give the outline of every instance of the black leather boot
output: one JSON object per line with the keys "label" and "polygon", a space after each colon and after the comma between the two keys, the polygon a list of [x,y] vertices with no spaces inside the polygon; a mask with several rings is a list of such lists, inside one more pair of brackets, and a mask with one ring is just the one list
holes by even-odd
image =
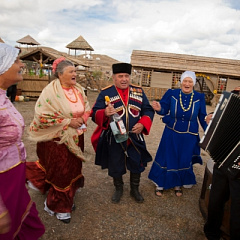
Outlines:
{"label": "black leather boot", "polygon": [[112,202],[115,203],[119,203],[120,200],[123,194],[123,181],[122,176],[119,178],[113,178],[114,185],[115,187],[115,191],[112,197]]}
{"label": "black leather boot", "polygon": [[139,192],[139,191],[138,187],[139,189],[140,178],[141,174],[139,173],[131,173],[130,171],[130,184],[131,188],[130,195],[134,198],[136,202],[141,203],[145,200],[144,199]]}

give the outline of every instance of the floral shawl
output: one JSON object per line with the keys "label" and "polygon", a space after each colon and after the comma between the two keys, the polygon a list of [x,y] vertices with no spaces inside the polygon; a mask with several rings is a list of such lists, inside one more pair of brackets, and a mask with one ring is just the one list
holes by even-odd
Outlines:
{"label": "floral shawl", "polygon": [[[37,142],[53,140],[56,136],[60,137],[60,141],[57,142],[60,144],[65,143],[69,150],[82,160],[85,161],[83,154],[81,150],[78,146],[78,133],[76,129],[67,126],[71,121],[73,114],[70,107],[61,85],[59,79],[55,79],[44,88],[41,94],[36,103],[35,108],[35,112],[33,121],[30,125],[29,134],[30,139]],[[90,112],[90,106],[86,96],[81,86],[77,83],[74,87],[82,94],[84,102],[85,112]]]}

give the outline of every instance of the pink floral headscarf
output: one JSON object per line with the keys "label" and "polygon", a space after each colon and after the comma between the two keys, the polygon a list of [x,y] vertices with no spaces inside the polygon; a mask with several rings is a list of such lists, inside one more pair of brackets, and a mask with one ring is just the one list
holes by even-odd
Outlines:
{"label": "pink floral headscarf", "polygon": [[61,62],[67,59],[63,58],[65,57],[61,57],[57,59],[53,62],[52,69],[54,74],[56,71],[57,65]]}

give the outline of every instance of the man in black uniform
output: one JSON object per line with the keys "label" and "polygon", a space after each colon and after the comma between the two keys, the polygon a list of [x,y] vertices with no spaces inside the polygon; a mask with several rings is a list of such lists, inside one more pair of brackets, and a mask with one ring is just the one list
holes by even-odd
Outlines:
{"label": "man in black uniform", "polygon": [[[113,182],[115,187],[115,191],[111,201],[114,203],[118,203],[123,193],[123,180],[122,176],[126,173],[127,168],[130,172],[130,183],[131,189],[130,194],[136,201],[140,203],[144,201],[143,197],[139,192],[139,185],[141,173],[145,170],[147,163],[152,160],[152,156],[148,153],[144,139],[143,134],[149,134],[154,114],[154,111],[141,87],[130,84],[131,64],[125,63],[118,63],[112,65],[114,86],[113,84],[103,89],[100,93],[92,110],[92,119],[98,126],[92,136],[92,142],[93,146],[96,151],[96,155],[95,164],[100,165],[103,169],[107,167],[109,176],[113,177]],[[117,112],[120,115],[125,126],[129,137],[128,140],[121,143],[116,142],[109,125],[110,116]],[[110,103],[106,105],[105,98],[107,95],[110,99]]]}
{"label": "man in black uniform", "polygon": [[[204,227],[204,231],[205,235],[208,240],[219,240],[222,234],[220,228],[221,227],[224,214],[224,207],[226,202],[231,198],[230,221],[230,240],[240,240],[240,178],[233,179],[226,174],[222,169],[223,168],[218,168],[218,164],[215,163],[213,171],[211,190],[210,192],[208,208],[208,217]],[[237,87],[231,92],[235,94],[240,95],[240,87]]]}

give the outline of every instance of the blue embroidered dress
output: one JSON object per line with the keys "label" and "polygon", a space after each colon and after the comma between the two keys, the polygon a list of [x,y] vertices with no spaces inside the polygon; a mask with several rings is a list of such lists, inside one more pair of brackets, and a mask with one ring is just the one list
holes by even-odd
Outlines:
{"label": "blue embroidered dress", "polygon": [[191,107],[187,110],[190,105],[192,94],[185,94],[181,91],[181,96],[183,108],[188,111],[183,110],[180,103],[180,89],[173,90],[169,89],[160,101],[161,109],[157,114],[164,115],[162,120],[166,125],[153,163],[148,177],[161,188],[168,189],[179,186],[196,184],[196,181],[192,165],[196,163],[202,164],[202,160],[200,154],[200,148],[198,145],[200,139],[199,134],[199,127],[198,120],[205,131],[207,125],[204,119],[206,115],[206,107],[204,95],[193,90],[193,95]]}

